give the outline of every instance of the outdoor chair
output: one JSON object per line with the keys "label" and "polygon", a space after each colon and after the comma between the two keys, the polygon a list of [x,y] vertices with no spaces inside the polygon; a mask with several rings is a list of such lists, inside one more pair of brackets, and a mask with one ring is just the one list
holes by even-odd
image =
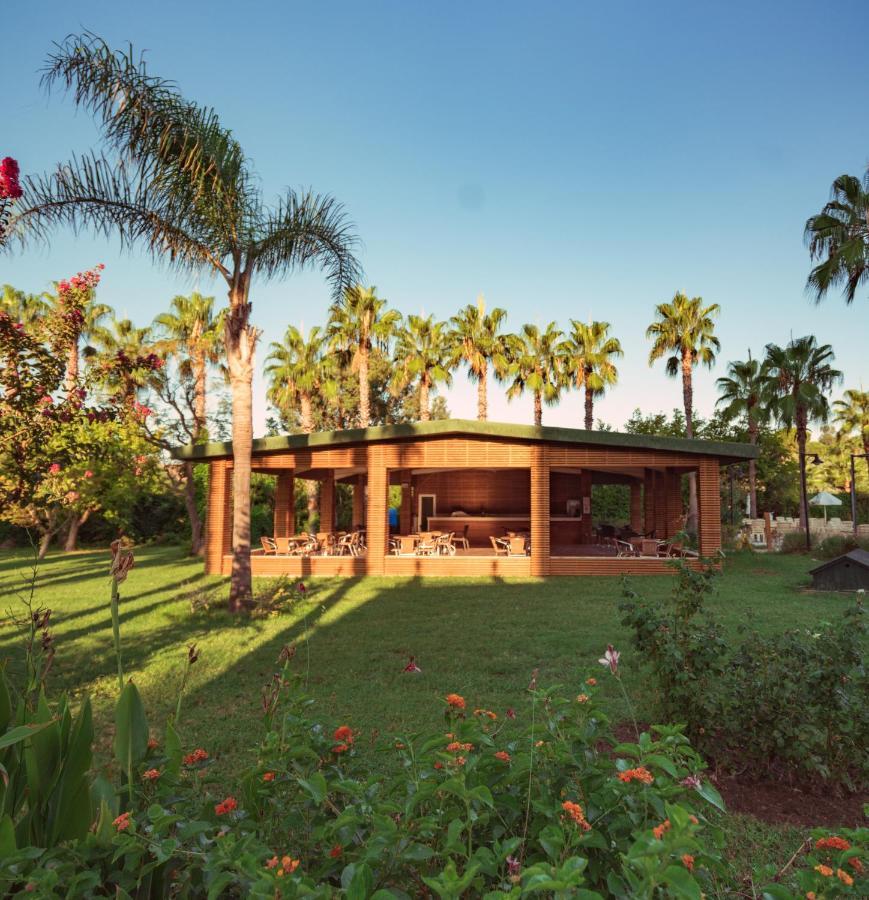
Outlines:
{"label": "outdoor chair", "polygon": [[437,555],[455,555],[456,549],[453,543],[454,533],[450,532],[451,533],[445,533],[435,538],[434,542],[436,549]]}
{"label": "outdoor chair", "polygon": [[339,537],[335,546],[335,553],[340,556],[345,555],[357,556],[358,552],[356,544],[356,533],[352,534],[345,534]]}
{"label": "outdoor chair", "polygon": [[510,549],[509,544],[505,539],[492,536],[490,536],[490,540],[495,556],[508,556]]}
{"label": "outdoor chair", "polygon": [[527,540],[524,536],[515,536],[510,538],[508,544],[508,556],[525,556],[529,555],[529,544]]}
{"label": "outdoor chair", "polygon": [[411,556],[415,555],[415,550],[417,543],[417,538],[410,536],[398,536],[394,539],[395,545],[395,555],[400,556]]}
{"label": "outdoor chair", "polygon": [[274,540],[276,554],[287,556],[291,554],[291,539],[288,537],[276,537]]}
{"label": "outdoor chair", "polygon": [[277,552],[277,547],[273,538],[262,536],[260,539],[264,555],[275,555]]}
{"label": "outdoor chair", "polygon": [[470,549],[470,545],[468,535],[470,526],[466,523],[463,528],[462,534],[454,537],[454,542],[461,545],[466,550]]}
{"label": "outdoor chair", "polygon": [[630,557],[636,557],[639,553],[631,543],[612,538],[617,552],[617,556],[621,558]]}
{"label": "outdoor chair", "polygon": [[315,536],[306,532],[304,541],[296,545],[291,555],[295,555],[307,557],[313,555],[318,551],[320,546]]}
{"label": "outdoor chair", "polygon": [[320,551],[324,555],[333,555],[335,549],[336,537],[332,532],[320,532],[316,534],[316,538]]}
{"label": "outdoor chair", "polygon": [[428,539],[421,539],[417,544],[415,548],[415,556],[435,556],[439,551],[439,549],[437,541],[440,536],[439,534],[438,537],[432,537]]}

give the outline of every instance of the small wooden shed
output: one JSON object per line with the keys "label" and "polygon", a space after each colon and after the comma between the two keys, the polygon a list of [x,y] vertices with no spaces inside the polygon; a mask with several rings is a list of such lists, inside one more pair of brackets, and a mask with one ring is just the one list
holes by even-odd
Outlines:
{"label": "small wooden shed", "polygon": [[869,590],[869,552],[861,549],[855,549],[834,559],[828,561],[811,570],[813,588],[820,590],[837,591],[854,591],[862,589]]}

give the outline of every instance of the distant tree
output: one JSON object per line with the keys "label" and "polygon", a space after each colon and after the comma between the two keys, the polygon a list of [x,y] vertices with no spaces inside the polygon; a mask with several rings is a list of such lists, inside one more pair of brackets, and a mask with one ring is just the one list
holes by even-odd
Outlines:
{"label": "distant tree", "polygon": [[430,395],[438,384],[451,385],[451,370],[456,363],[452,353],[451,343],[446,323],[435,321],[433,314],[426,317],[409,315],[402,328],[398,331],[394,355],[396,366],[393,384],[399,392],[415,382],[418,386],[419,419],[426,422],[431,418]]}
{"label": "distant tree", "polygon": [[359,278],[354,236],[341,206],[330,197],[288,190],[273,208],[264,205],[258,180],[239,143],[212,110],[181,97],[173,83],[151,75],[132,49],[116,52],[94,34],[86,33],[68,36],[50,56],[43,81],[50,88],[59,85],[72,93],[77,106],[92,112],[101,127],[108,155],[87,155],[63,164],[53,174],[26,180],[24,194],[9,219],[7,244],[32,237],[44,240],[53,226],[66,223],[76,230],[88,228],[105,235],[117,233],[125,246],[137,245],[176,270],[191,272],[207,271],[226,280],[229,308],[225,323],[226,356],[232,392],[233,490],[232,569],[229,606],[236,613],[250,604],[252,596],[250,557],[250,487],[252,440],[252,383],[258,331],[251,322],[250,288],[255,277],[279,277],[310,265],[325,267],[336,294]]}
{"label": "distant tree", "polygon": [[85,356],[93,366],[104,373],[103,382],[107,388],[120,394],[126,404],[131,404],[136,401],[139,390],[145,386],[149,372],[140,369],[129,363],[150,349],[151,330],[150,326],[138,327],[128,318],[120,319],[112,318],[95,336],[95,348]]}
{"label": "distant tree", "polygon": [[594,420],[594,398],[603,396],[607,387],[614,385],[618,378],[618,372],[613,360],[622,357],[623,353],[619,340],[609,335],[610,323],[591,320],[588,324],[571,319],[571,331],[562,345],[566,375],[570,382],[579,389],[584,389],[585,413],[584,428],[592,431]]}
{"label": "distant tree", "polygon": [[22,323],[25,327],[29,327],[35,322],[45,316],[50,308],[45,295],[28,294],[22,291],[15,289],[12,285],[4,284],[0,296],[0,312],[6,313],[12,321]]}
{"label": "distant tree", "polygon": [[843,375],[831,366],[834,356],[831,345],[818,345],[815,336],[805,336],[791,341],[784,347],[773,344],[767,345],[764,364],[770,397],[770,412],[784,427],[795,429],[800,473],[800,519],[802,527],[806,527],[805,511],[806,497],[803,487],[806,476],[806,448],[809,421],[827,421],[830,409],[826,395]]}
{"label": "distant tree", "polygon": [[385,353],[401,322],[401,316],[397,311],[388,309],[386,300],[377,296],[375,287],[357,285],[346,288],[341,299],[332,306],[327,331],[334,349],[345,354],[350,360],[351,369],[358,377],[359,390],[358,427],[367,428],[371,422],[370,368],[372,351],[376,348]]}
{"label": "distant tree", "polygon": [[564,360],[561,348],[562,333],[554,322],[550,322],[543,330],[532,324],[523,325],[517,337],[508,373],[510,381],[507,393],[508,401],[518,397],[528,390],[533,394],[534,425],[542,425],[542,405],[556,405],[567,383],[564,371]]}
{"label": "distant tree", "polygon": [[[715,354],[720,348],[720,343],[714,333],[714,318],[721,312],[718,304],[704,305],[701,297],[688,298],[684,293],[677,292],[671,302],[657,305],[655,310],[656,320],[647,328],[646,335],[653,343],[649,356],[649,365],[666,356],[666,371],[669,376],[676,377],[681,373],[687,438],[694,438],[693,419],[693,388],[692,375],[694,366],[701,364],[711,368],[715,360]],[[689,508],[687,526],[689,531],[697,532],[697,486],[695,472],[689,474]]]}
{"label": "distant tree", "polygon": [[[719,393],[718,406],[723,406],[723,413],[728,420],[745,417],[750,444],[757,445],[760,423],[768,420],[768,406],[767,402],[768,384],[766,374],[760,362],[751,358],[750,351],[747,361],[733,361],[728,364],[728,375],[718,379],[717,384]],[[753,519],[758,517],[756,473],[757,468],[755,459],[750,459],[748,467],[749,474],[750,514]]]}
{"label": "distant tree", "polygon": [[477,383],[478,403],[478,420],[485,421],[488,417],[487,382],[490,368],[498,381],[506,379],[510,361],[509,338],[501,332],[507,315],[506,311],[496,306],[487,314],[484,297],[480,294],[475,305],[471,303],[450,319],[451,329],[450,333],[453,349],[453,363],[466,365],[470,380]]}
{"label": "distant tree", "polygon": [[194,419],[193,442],[197,442],[205,430],[207,410],[207,388],[209,367],[219,364],[224,355],[223,335],[224,331],[223,313],[214,314],[214,296],[204,296],[196,291],[187,296],[178,295],[173,298],[168,311],[160,314],[154,319],[155,347],[156,351],[175,360],[181,377],[191,377],[194,385],[193,415]]}
{"label": "distant tree", "polygon": [[856,434],[862,446],[862,452],[865,456],[864,463],[869,471],[869,391],[850,389],[844,392],[843,399],[834,402],[833,407],[835,420],[844,434],[848,436]]}
{"label": "distant tree", "polygon": [[869,170],[862,179],[849,175],[840,175],[832,185],[831,198],[820,213],[809,218],[805,227],[805,237],[813,261],[819,261],[808,276],[807,288],[820,303],[830,288],[841,285],[847,304],[853,303],[857,290],[869,280]]}

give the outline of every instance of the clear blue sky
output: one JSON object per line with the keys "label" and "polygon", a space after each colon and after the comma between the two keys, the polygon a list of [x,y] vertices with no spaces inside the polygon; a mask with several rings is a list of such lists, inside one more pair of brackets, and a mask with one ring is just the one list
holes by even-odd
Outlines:
{"label": "clear blue sky", "polygon": [[[801,238],[805,219],[824,204],[833,178],[845,171],[861,175],[868,162],[869,6],[864,2],[700,3],[443,3],[147,2],[46,2],[11,5],[4,13],[0,154],[17,156],[24,171],[41,170],[96,143],[96,129],[61,95],[45,97],[36,74],[52,42],[85,26],[117,44],[128,41],[147,51],[152,71],[176,80],[187,95],[215,107],[253,159],[267,198],[290,184],[331,192],[344,202],[360,233],[367,279],[401,311],[449,315],[480,293],[509,311],[509,325],[593,317],[609,320],[626,349],[619,386],[597,406],[598,415],[619,426],[637,405],[650,412],[680,405],[679,385],[647,366],[646,328],[655,305],[679,289],[723,306],[718,328],[724,361],[807,332],[833,345],[849,386],[869,385],[867,291],[848,309],[837,295],[816,307],[803,293],[810,260]],[[100,260],[107,265],[100,298],[143,324],[193,284],[156,268],[143,256],[121,256],[115,243],[57,232],[50,249],[0,259],[0,280],[32,292]],[[254,319],[266,331],[259,358],[290,322],[307,326],[323,321],[330,298],[320,276],[307,273],[279,283],[253,285]],[[491,418],[529,422],[530,402],[508,403],[492,389]],[[574,394],[543,416],[550,424],[580,424],[582,399]],[[448,401],[454,414],[474,416],[474,393],[460,374]],[[702,414],[711,412],[719,367],[697,375],[696,400]],[[256,386],[259,431],[265,415],[262,382]],[[223,285],[202,280],[200,290],[223,293]]]}

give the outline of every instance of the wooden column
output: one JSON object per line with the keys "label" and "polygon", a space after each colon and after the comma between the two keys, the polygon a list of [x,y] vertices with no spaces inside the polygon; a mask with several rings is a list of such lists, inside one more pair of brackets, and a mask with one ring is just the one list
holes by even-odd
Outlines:
{"label": "wooden column", "polygon": [[293,471],[280,473],[276,479],[274,511],[274,519],[273,532],[275,537],[287,537],[295,534],[295,505],[294,480]]}
{"label": "wooden column", "polygon": [[666,486],[666,476],[664,472],[656,472],[654,481],[655,489],[655,532],[658,539],[666,537],[667,516],[666,501],[667,497]]}
{"label": "wooden column", "polygon": [[399,513],[399,532],[402,534],[409,534],[412,530],[413,504],[412,479],[412,475],[410,471],[405,471],[401,473],[401,486],[402,492]]}
{"label": "wooden column", "polygon": [[217,460],[209,464],[209,487],[207,507],[205,535],[205,574],[222,574],[223,557],[231,551],[232,531],[232,468],[228,460]]}
{"label": "wooden column", "polygon": [[666,476],[666,529],[664,537],[672,537],[682,530],[682,507],[681,474],[667,470]]}
{"label": "wooden column", "polygon": [[643,533],[647,534],[653,531],[655,527],[655,487],[654,478],[655,474],[654,470],[646,469],[644,475],[643,499],[644,519],[644,524]]}
{"label": "wooden column", "polygon": [[532,446],[531,451],[530,482],[530,525],[531,547],[531,575],[536,576],[546,576],[549,572],[550,548],[550,468],[547,448],[543,446]]}
{"label": "wooden column", "polygon": [[335,530],[335,486],[334,471],[330,471],[321,483],[320,500],[320,520],[319,531],[330,533]]}
{"label": "wooden column", "polygon": [[370,445],[367,449],[368,475],[368,492],[366,534],[367,549],[366,558],[366,574],[381,575],[384,571],[384,560],[387,552],[388,542],[388,474],[382,448],[376,445]]}
{"label": "wooden column", "polygon": [[721,547],[721,521],[719,471],[719,463],[717,459],[701,459],[699,467],[698,482],[698,514],[699,548],[701,556],[714,556]]}
{"label": "wooden column", "polygon": [[642,483],[639,479],[635,479],[630,484],[630,526],[633,531],[639,533],[644,533],[644,526],[642,492]]}
{"label": "wooden column", "polygon": [[580,474],[580,492],[583,504],[583,510],[585,507],[585,498],[588,497],[589,507],[591,513],[587,515],[583,512],[580,522],[580,543],[585,544],[589,544],[593,543],[593,531],[592,516],[593,510],[591,506],[592,484],[592,472],[584,470]]}
{"label": "wooden column", "polygon": [[365,521],[365,502],[366,476],[363,474],[358,474],[353,483],[352,527],[360,526],[364,527]]}

